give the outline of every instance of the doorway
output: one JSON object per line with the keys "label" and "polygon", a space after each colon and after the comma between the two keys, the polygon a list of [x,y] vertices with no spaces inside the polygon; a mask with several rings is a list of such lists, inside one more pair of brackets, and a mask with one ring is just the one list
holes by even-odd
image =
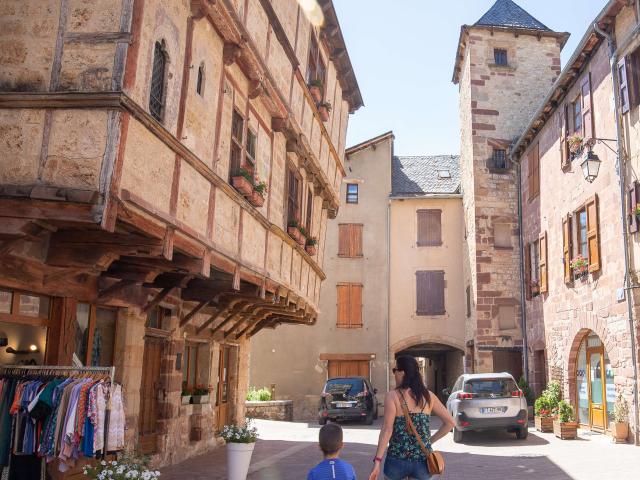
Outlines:
{"label": "doorway", "polygon": [[219,355],[217,392],[216,399],[216,422],[217,432],[221,431],[224,426],[228,424],[233,415],[232,407],[234,403],[237,379],[238,347],[233,345],[221,345]]}
{"label": "doorway", "polygon": [[329,379],[333,378],[357,376],[364,377],[370,380],[370,360],[329,360],[328,365],[328,377]]}
{"label": "doorway", "polygon": [[146,455],[156,453],[157,449],[158,423],[158,405],[160,370],[164,343],[164,339],[150,336],[145,336],[145,343],[140,398],[139,431],[139,436],[138,449],[141,454]]}

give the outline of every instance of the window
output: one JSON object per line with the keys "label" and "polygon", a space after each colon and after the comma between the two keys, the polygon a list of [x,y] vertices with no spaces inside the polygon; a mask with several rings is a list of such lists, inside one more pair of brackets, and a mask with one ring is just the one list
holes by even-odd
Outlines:
{"label": "window", "polygon": [[502,149],[493,149],[492,164],[493,168],[498,169],[507,169],[507,159],[506,150]]}
{"label": "window", "polygon": [[582,208],[575,213],[575,220],[576,218],[575,227],[576,228],[575,235],[576,240],[575,244],[575,249],[573,253],[574,257],[581,254],[584,258],[588,258],[587,231],[587,215],[586,208]]}
{"label": "window", "polygon": [[[640,104],[640,47],[633,52],[625,57],[620,62],[623,66],[626,82],[629,109],[634,108]],[[620,82],[620,86],[622,89],[622,82]]]}
{"label": "window", "polygon": [[115,343],[115,336],[117,313],[115,309],[104,308],[84,303],[78,303],[76,312],[75,347],[73,358],[73,363],[85,366],[112,366]]}
{"label": "window", "polygon": [[196,91],[198,95],[203,96],[204,82],[204,66],[205,65],[201,64],[198,69],[198,72],[196,86]]}
{"label": "window", "polygon": [[305,227],[310,236],[311,235],[312,229],[313,207],[313,192],[309,188],[307,198],[306,219],[306,223]]}
{"label": "window", "polygon": [[494,224],[494,246],[497,248],[512,248],[512,239],[511,224]]}
{"label": "window", "polygon": [[185,347],[182,368],[183,381],[182,385],[183,393],[188,394],[196,387],[208,387],[209,381],[210,349],[208,344],[191,341],[187,341]]}
{"label": "window", "polygon": [[239,174],[241,169],[243,137],[244,131],[244,118],[234,109],[232,117],[231,139],[230,152],[230,178]]}
{"label": "window", "polygon": [[620,93],[620,101],[621,105],[622,113],[628,112],[630,108],[630,98],[629,85],[628,81],[627,72],[626,59],[624,58],[619,61],[618,66],[618,77]]}
{"label": "window", "polygon": [[301,189],[300,187],[301,181],[296,172],[290,168],[288,174],[287,206],[288,223],[294,220],[300,222],[300,217]]}
{"label": "window", "polygon": [[363,256],[363,224],[339,224],[339,247],[338,256],[346,258],[359,258]]}
{"label": "window", "polygon": [[470,286],[466,286],[466,316],[469,317],[471,316],[471,290]]}
{"label": "window", "polygon": [[165,96],[165,82],[167,58],[164,41],[155,43],[150,92],[149,107],[151,115],[159,121],[162,121]]}
{"label": "window", "polygon": [[363,286],[360,284],[345,283],[337,285],[337,326],[340,328],[358,328],[362,327],[362,292]]}
{"label": "window", "polygon": [[350,204],[358,204],[359,198],[359,185],[354,183],[348,183],[347,186],[346,202]]}
{"label": "window", "polygon": [[539,271],[539,241],[536,241],[530,244],[530,250],[531,272],[531,282],[538,284],[540,278]]}
{"label": "window", "polygon": [[500,330],[510,330],[516,328],[516,315],[515,306],[511,305],[504,305],[498,307],[498,316],[499,326]]}
{"label": "window", "polygon": [[417,210],[417,246],[438,246],[442,245],[441,226],[441,210],[433,209],[427,210]]}
{"label": "window", "polygon": [[573,126],[573,132],[576,132],[582,134],[582,108],[581,97],[578,97],[575,101],[571,103],[571,107]]}
{"label": "window", "polygon": [[536,143],[529,152],[528,159],[528,177],[529,201],[530,201],[539,195],[540,189],[540,168],[539,147],[539,143]]}
{"label": "window", "polygon": [[0,290],[0,321],[15,323],[25,323],[44,326],[47,325],[50,311],[50,298],[48,297],[6,290]]}
{"label": "window", "polygon": [[169,309],[161,307],[158,307],[151,309],[147,315],[146,327],[151,328],[162,330],[170,330],[171,326],[171,321],[172,311]]}
{"label": "window", "polygon": [[245,168],[249,171],[251,175],[255,177],[256,165],[255,157],[256,153],[256,135],[251,129],[247,129],[246,152],[245,158],[246,158]]}
{"label": "window", "polygon": [[494,60],[496,65],[504,66],[508,66],[507,50],[503,49],[494,49]]}
{"label": "window", "polygon": [[309,57],[307,75],[307,84],[309,84],[315,80],[320,80],[324,86],[325,82],[326,68],[321,56],[318,42],[314,33],[312,31],[311,36],[309,52]]}
{"label": "window", "polygon": [[570,265],[573,259],[578,255],[582,255],[588,261],[588,272],[593,273],[600,270],[599,229],[598,196],[594,195],[583,205],[574,212],[573,215],[569,215],[562,221],[563,231],[563,242],[564,264],[565,283],[569,283],[572,280],[573,272]]}
{"label": "window", "polygon": [[421,316],[432,315],[442,315],[446,314],[445,307],[444,290],[445,286],[444,277],[444,271],[416,271],[416,313]]}

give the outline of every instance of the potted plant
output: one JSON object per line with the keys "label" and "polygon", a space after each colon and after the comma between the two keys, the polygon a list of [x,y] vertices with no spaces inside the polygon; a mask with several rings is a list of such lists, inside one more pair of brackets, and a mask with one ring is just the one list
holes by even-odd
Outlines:
{"label": "potted plant", "polygon": [[539,282],[534,280],[529,281],[530,291],[533,296],[540,294],[540,289]]}
{"label": "potted plant", "polygon": [[301,234],[298,221],[294,219],[293,219],[288,222],[288,229],[287,229],[289,236],[293,239],[298,243],[300,243]]}
{"label": "potted plant", "polygon": [[251,460],[251,458],[258,436],[257,429],[251,426],[248,420],[245,426],[229,425],[224,426],[222,430],[221,435],[227,444],[227,476],[228,480],[246,480]]}
{"label": "potted plant", "polygon": [[567,402],[563,400],[558,403],[557,412],[557,417],[553,423],[553,429],[555,436],[564,439],[573,439],[577,438],[577,422],[574,421],[574,408]]}
{"label": "potted plant", "polygon": [[192,390],[190,389],[185,386],[184,385],[182,390],[181,397],[181,404],[183,405],[187,405],[191,403]]}
{"label": "potted plant", "polygon": [[635,213],[636,217],[640,218],[640,203],[637,203],[635,209]]}
{"label": "potted plant", "polygon": [[112,480],[143,479],[150,480],[157,479],[161,476],[160,471],[150,470],[147,465],[147,460],[125,454],[117,460],[108,461],[102,460],[94,466],[87,465],[83,467],[83,475],[89,479]]}
{"label": "potted plant", "polygon": [[200,404],[209,403],[210,399],[210,395],[211,387],[209,386],[199,384],[195,386],[192,393],[191,400],[193,404]]}
{"label": "potted plant", "polygon": [[314,237],[308,237],[306,241],[305,249],[308,254],[312,256],[316,255],[317,251],[316,247],[317,245],[317,239]]}
{"label": "potted plant", "polygon": [[254,180],[252,174],[247,170],[243,168],[240,168],[237,175],[232,176],[232,183],[233,187],[246,197],[252,195],[254,188]]}
{"label": "potted plant", "polygon": [[576,133],[572,134],[567,140],[569,147],[570,152],[574,157],[578,155],[582,149],[583,144],[583,140],[584,140],[582,136]]}
{"label": "potted plant", "polygon": [[323,94],[322,89],[323,91],[323,82],[319,79],[314,79],[308,84],[309,91],[312,97],[317,104],[322,101]]}
{"label": "potted plant", "polygon": [[255,207],[259,207],[263,206],[265,199],[265,195],[267,192],[267,183],[264,181],[258,181],[254,187],[252,195],[249,199],[250,203]]}
{"label": "potted plant", "polygon": [[579,254],[570,261],[570,267],[574,273],[575,277],[578,278],[582,277],[588,273],[588,262],[586,258]]}
{"label": "potted plant", "polygon": [[620,392],[614,405],[614,422],[612,422],[612,430],[615,443],[626,443],[629,433],[629,426],[628,422],[629,416],[629,407],[627,401]]}
{"label": "potted plant", "polygon": [[318,103],[318,110],[320,117],[323,122],[327,122],[329,119],[329,113],[331,112],[332,106],[329,102],[325,101],[323,102]]}
{"label": "potted plant", "polygon": [[299,226],[300,236],[298,240],[298,244],[302,246],[304,246],[306,243],[308,235],[308,233],[305,227],[303,226]]}
{"label": "potted plant", "polygon": [[545,433],[553,432],[553,409],[550,401],[544,394],[535,400],[534,414],[535,428],[539,431]]}

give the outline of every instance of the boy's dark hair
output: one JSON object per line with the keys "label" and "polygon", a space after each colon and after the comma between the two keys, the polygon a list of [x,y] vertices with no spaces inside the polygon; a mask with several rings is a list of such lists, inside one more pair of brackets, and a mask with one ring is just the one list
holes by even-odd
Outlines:
{"label": "boy's dark hair", "polygon": [[331,455],[336,453],[341,449],[343,440],[343,432],[341,427],[334,423],[328,423],[321,428],[319,434],[319,445],[324,455]]}

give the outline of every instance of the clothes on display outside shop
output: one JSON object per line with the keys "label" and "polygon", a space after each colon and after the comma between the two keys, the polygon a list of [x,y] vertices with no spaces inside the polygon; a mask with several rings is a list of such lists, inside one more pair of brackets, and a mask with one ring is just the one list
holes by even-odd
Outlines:
{"label": "clothes on display outside shop", "polygon": [[125,418],[121,385],[93,376],[81,376],[31,375],[27,377],[13,374],[7,375],[0,373],[0,467],[7,467],[14,456],[33,456],[44,459],[48,462],[59,459],[59,470],[63,472],[73,467],[81,456],[92,458],[104,452],[106,443],[106,452],[118,451],[124,449],[124,426]]}

